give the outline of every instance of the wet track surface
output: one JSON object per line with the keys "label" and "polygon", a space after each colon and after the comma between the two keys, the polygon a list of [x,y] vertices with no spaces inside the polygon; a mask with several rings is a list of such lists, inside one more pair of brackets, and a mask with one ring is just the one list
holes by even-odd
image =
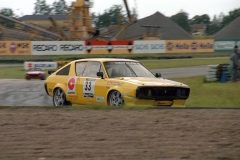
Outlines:
{"label": "wet track surface", "polygon": [[[52,100],[52,98],[47,95],[44,88],[44,81],[38,80],[30,80],[30,81],[23,79],[0,79],[0,105],[3,106],[51,106],[53,105]],[[156,69],[150,70],[154,73],[161,73],[163,78],[172,79],[170,78],[187,77],[196,76],[200,75],[204,75],[206,74],[207,66],[197,66],[193,67],[172,68],[164,69]]]}
{"label": "wet track surface", "polygon": [[4,79],[3,79],[0,79],[0,105],[5,106],[51,106],[52,104],[52,99],[46,93],[44,87],[44,81],[36,80],[27,81],[27,80]]}

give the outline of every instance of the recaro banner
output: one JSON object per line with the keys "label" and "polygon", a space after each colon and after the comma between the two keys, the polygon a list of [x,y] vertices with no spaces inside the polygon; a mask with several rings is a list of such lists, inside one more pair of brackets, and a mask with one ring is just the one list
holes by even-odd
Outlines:
{"label": "recaro banner", "polygon": [[0,41],[0,55],[31,55],[31,41]]}
{"label": "recaro banner", "polygon": [[32,55],[63,55],[80,54],[84,54],[85,52],[84,45],[84,41],[32,41]]}
{"label": "recaro banner", "polygon": [[165,40],[148,40],[144,41],[145,40],[141,41],[134,41],[134,53],[138,54],[141,53],[164,53],[165,51]]}
{"label": "recaro banner", "polygon": [[214,40],[212,39],[208,40],[166,40],[165,43],[166,53],[180,53],[197,52],[214,52]]}

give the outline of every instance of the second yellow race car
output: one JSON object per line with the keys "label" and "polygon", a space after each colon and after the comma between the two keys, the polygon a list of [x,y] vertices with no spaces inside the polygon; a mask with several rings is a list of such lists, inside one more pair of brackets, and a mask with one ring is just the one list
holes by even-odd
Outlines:
{"label": "second yellow race car", "polygon": [[115,106],[132,105],[139,106],[148,105],[161,106],[184,107],[186,100],[189,96],[190,92],[190,88],[185,84],[161,78],[159,74],[154,75],[136,60],[108,58],[92,58],[90,59],[83,59],[70,62],[50,75],[45,82],[45,87],[47,94],[53,98],[53,104],[56,106],[61,106],[75,104],[83,105],[90,104],[95,104]]}

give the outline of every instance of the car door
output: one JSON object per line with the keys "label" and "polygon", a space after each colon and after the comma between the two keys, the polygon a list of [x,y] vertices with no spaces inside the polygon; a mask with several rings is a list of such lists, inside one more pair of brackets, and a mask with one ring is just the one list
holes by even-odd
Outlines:
{"label": "car door", "polygon": [[97,76],[97,72],[101,71],[103,72],[102,66],[100,62],[87,62],[87,64],[86,66],[79,77],[77,83],[77,93],[79,97],[79,103],[84,104],[105,104],[106,102],[106,94],[107,90],[106,85],[107,80],[105,78],[105,72],[103,80],[102,78]]}

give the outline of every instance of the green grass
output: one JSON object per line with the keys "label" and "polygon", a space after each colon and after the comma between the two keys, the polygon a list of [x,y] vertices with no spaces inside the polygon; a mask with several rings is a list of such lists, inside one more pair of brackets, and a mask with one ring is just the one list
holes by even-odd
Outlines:
{"label": "green grass", "polygon": [[23,67],[10,67],[8,68],[0,68],[0,78],[8,78],[19,79],[23,79],[25,78],[25,74],[26,70],[25,71]]}
{"label": "green grass", "polygon": [[240,82],[233,83],[231,82],[222,83],[220,82],[208,83],[204,83],[204,80],[205,76],[199,76],[195,77],[181,78],[177,78],[171,79],[187,84],[191,88],[190,95],[189,99],[187,100],[186,105],[188,107],[224,107],[228,108],[235,107],[240,108],[240,101],[239,94]]}
{"label": "green grass", "polygon": [[158,61],[144,61],[140,62],[147,68],[150,69],[167,68],[187,67],[192,66],[206,65],[219,64],[230,64],[230,60],[226,58],[227,59],[196,59],[176,60]]}
{"label": "green grass", "polygon": [[[23,67],[9,67],[7,68],[0,68],[0,79],[6,78],[7,79],[25,79],[25,75],[26,71]],[[47,71],[45,71],[46,75],[48,75]]]}

